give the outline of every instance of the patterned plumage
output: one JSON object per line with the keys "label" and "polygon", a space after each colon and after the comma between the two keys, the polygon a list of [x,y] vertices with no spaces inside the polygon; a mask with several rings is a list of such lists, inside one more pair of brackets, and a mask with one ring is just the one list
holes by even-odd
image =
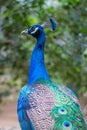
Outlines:
{"label": "patterned plumage", "polygon": [[[46,69],[44,62],[44,48],[46,37],[45,38],[45,33],[43,29],[43,26],[37,25],[35,25],[24,31],[21,33],[27,33],[31,35],[37,39],[37,42],[35,47],[32,53],[30,64],[30,68],[28,81],[27,85],[26,85],[21,89],[18,101],[18,110],[17,108],[19,122],[20,124],[21,130],[87,130],[87,127],[86,122],[83,115],[80,107],[79,102],[75,94],[68,88],[59,84],[56,84],[51,81]],[[53,30],[55,30],[56,25],[52,18],[51,21],[51,22]]]}

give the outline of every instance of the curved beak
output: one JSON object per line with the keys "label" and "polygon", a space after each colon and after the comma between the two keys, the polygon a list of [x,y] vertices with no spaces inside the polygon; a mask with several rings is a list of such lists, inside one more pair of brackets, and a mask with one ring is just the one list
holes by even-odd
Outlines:
{"label": "curved beak", "polygon": [[26,29],[22,31],[21,34],[28,34],[28,29]]}

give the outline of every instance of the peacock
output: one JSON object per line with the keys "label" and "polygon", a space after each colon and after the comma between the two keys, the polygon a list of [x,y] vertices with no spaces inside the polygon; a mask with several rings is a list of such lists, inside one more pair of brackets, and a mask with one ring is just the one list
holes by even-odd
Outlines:
{"label": "peacock", "polygon": [[[29,28],[22,31],[22,34],[28,34],[36,38],[36,44],[31,56],[30,64],[30,68],[28,77],[28,81],[26,85],[21,89],[18,100],[18,104],[17,108],[18,118],[20,124],[21,130],[87,130],[87,125],[83,114],[77,97],[73,91],[67,87],[60,84],[57,84],[51,81],[51,80],[46,69],[44,61],[44,48],[46,39],[46,35],[44,31],[46,24],[42,24],[42,25],[41,25],[38,24],[34,25]],[[56,26],[56,24],[53,18],[50,18],[50,22],[52,26],[52,29],[55,30]]]}

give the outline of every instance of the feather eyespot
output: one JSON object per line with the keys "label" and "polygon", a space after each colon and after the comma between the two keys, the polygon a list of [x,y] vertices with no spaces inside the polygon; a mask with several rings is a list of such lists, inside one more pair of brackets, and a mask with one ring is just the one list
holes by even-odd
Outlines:
{"label": "feather eyespot", "polygon": [[68,121],[64,121],[63,125],[65,129],[66,128],[68,129],[66,130],[71,130],[72,126],[72,124]]}
{"label": "feather eyespot", "polygon": [[64,126],[69,127],[70,126],[69,122],[64,122]]}
{"label": "feather eyespot", "polygon": [[65,108],[61,108],[57,111],[61,114],[67,114],[67,112]]}

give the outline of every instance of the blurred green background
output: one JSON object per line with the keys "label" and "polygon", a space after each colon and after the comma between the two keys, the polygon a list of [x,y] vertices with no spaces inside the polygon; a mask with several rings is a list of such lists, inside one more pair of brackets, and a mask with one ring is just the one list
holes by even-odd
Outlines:
{"label": "blurred green background", "polygon": [[47,39],[45,49],[45,61],[48,72],[51,78],[54,82],[63,84],[68,86],[74,90],[78,95],[84,94],[87,90],[87,1],[85,0],[48,0],[50,1],[44,0],[7,0],[9,1],[4,0],[0,2],[0,102],[5,96],[6,98],[9,96],[13,99],[17,98],[17,96],[21,87],[27,83],[30,57],[31,57],[31,53],[36,41],[30,36],[22,36],[20,33],[21,31],[34,24],[41,24],[44,22],[48,22],[50,17],[52,17],[56,20],[57,24],[57,28],[55,32],[53,32],[49,29],[45,29],[46,35],[47,35]]}

